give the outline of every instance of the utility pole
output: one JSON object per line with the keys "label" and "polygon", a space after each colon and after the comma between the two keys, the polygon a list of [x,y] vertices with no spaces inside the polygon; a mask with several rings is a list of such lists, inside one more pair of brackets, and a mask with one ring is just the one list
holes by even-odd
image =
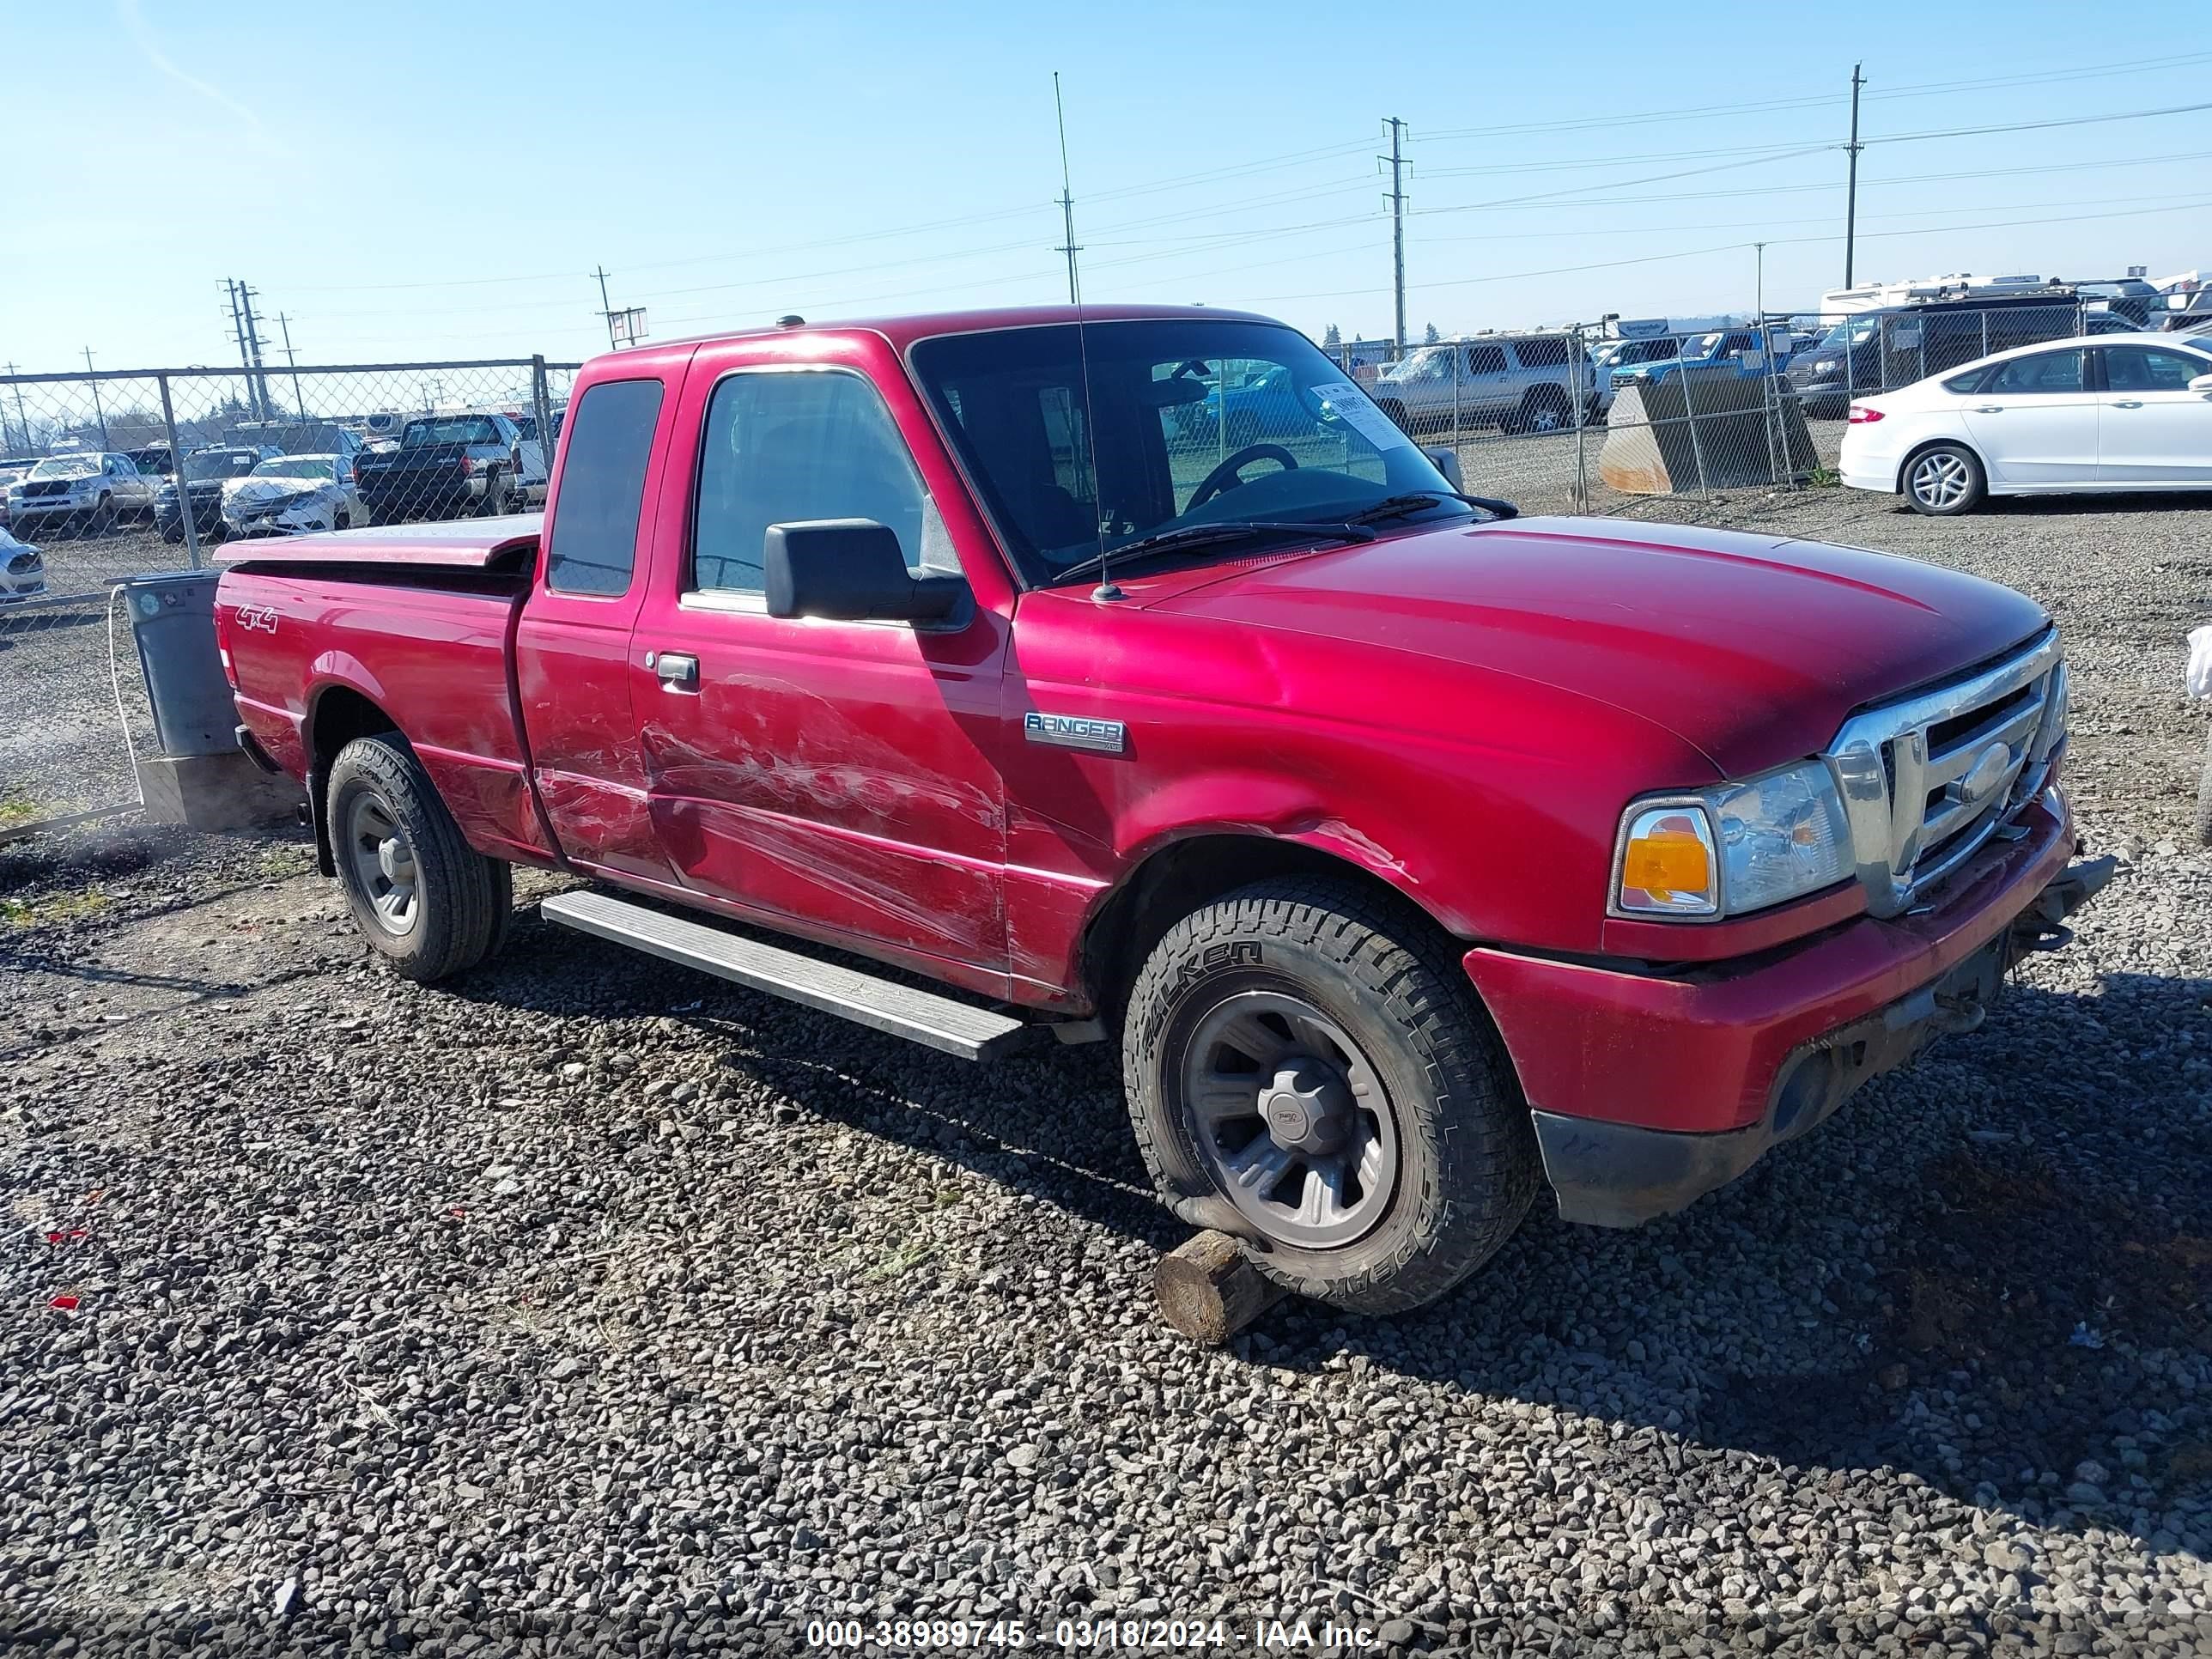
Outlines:
{"label": "utility pole", "polygon": [[246,327],[240,311],[239,289],[243,285],[234,279],[225,279],[234,320],[234,337],[240,346],[242,367],[247,371],[245,380],[246,402],[251,416],[258,419],[260,412],[254,404],[251,354],[247,348]]}
{"label": "utility pole", "polygon": [[[99,382],[96,378],[89,380],[97,422],[100,434],[102,451],[108,449],[111,446],[100,398]],[[84,350],[88,376],[94,374],[94,352],[88,346]]]}
{"label": "utility pole", "polygon": [[1391,134],[1392,150],[1388,159],[1391,168],[1392,189],[1387,197],[1392,206],[1395,311],[1395,344],[1398,356],[1402,357],[1406,341],[1406,314],[1403,221],[1405,196],[1402,188],[1402,134],[1406,123],[1395,117],[1385,119]]}
{"label": "utility pole", "polygon": [[1859,155],[1863,147],[1859,137],[1861,89],[1864,82],[1861,71],[1863,64],[1855,64],[1851,83],[1850,137],[1846,147],[1848,160],[1847,209],[1845,250],[1844,288],[1850,288],[1854,283],[1856,198],[1856,178]]}
{"label": "utility pole", "polygon": [[263,350],[251,304],[255,292],[240,281],[238,289],[247,341],[251,349],[252,376],[258,401],[258,417],[265,420],[273,419],[273,406],[270,398],[264,367]]}
{"label": "utility pole", "polygon": [[308,418],[296,368],[296,357],[289,337],[289,318],[283,313],[279,313],[277,318],[283,341],[283,349],[290,368],[300,417],[303,426],[308,423]]}
{"label": "utility pole", "polygon": [[612,319],[614,314],[608,298],[606,285],[607,274],[602,266],[595,271],[602,297],[602,316],[605,321],[609,334],[610,349],[615,349],[616,343]]}
{"label": "utility pole", "polygon": [[1059,72],[1054,71],[1055,110],[1063,170],[1063,193],[1060,202],[1063,210],[1064,244],[1057,250],[1064,253],[1067,264],[1069,304],[1075,305],[1080,303],[1076,254],[1081,250],[1073,241],[1072,192],[1065,133],[1065,124]]}

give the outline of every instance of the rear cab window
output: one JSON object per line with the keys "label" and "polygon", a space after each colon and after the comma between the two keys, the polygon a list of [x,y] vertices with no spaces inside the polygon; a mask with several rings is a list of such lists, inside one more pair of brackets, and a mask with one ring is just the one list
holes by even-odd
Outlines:
{"label": "rear cab window", "polygon": [[643,490],[665,391],[658,378],[600,381],[590,386],[571,412],[547,546],[544,579],[550,592],[606,599],[627,593],[634,574]]}

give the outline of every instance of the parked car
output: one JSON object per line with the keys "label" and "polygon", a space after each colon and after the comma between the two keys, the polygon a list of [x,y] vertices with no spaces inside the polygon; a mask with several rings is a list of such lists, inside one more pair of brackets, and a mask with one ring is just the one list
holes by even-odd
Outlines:
{"label": "parked car", "polygon": [[228,535],[298,534],[346,529],[365,517],[355,487],[352,459],[335,454],[283,455],[258,462],[246,477],[228,480],[222,486],[222,514]]}
{"label": "parked car", "polygon": [[1988,356],[2019,347],[2069,337],[2076,332],[2081,309],[2070,291],[2063,295],[2028,295],[1893,306],[1856,313],[1835,325],[1815,349],[1792,362],[1787,377],[1809,416],[1840,418],[1854,398],[1902,387]]}
{"label": "parked car", "polygon": [[162,443],[140,447],[125,452],[142,474],[149,478],[161,478],[172,476],[173,472],[173,458],[168,445]]}
{"label": "parked car", "polygon": [[496,516],[519,509],[522,497],[520,436],[514,423],[501,414],[466,414],[420,417],[406,422],[395,447],[367,449],[356,459],[356,489],[373,525],[387,525],[412,518],[448,518],[468,515]]}
{"label": "parked car", "polygon": [[51,456],[36,463],[21,480],[7,488],[9,523],[19,530],[45,526],[64,535],[102,535],[119,521],[149,518],[155,510],[155,482],[142,475],[126,454],[102,452],[87,452]]}
{"label": "parked car", "polygon": [[1609,407],[1613,395],[1613,378],[1616,370],[1672,359],[1680,354],[1681,340],[1674,335],[1607,340],[1591,350],[1592,368],[1598,389],[1601,407]]}
{"label": "parked car", "polygon": [[8,503],[8,489],[26,477],[42,458],[17,456],[0,459],[0,527],[10,522]]}
{"label": "parked car", "polygon": [[552,451],[561,431],[564,410],[557,406],[550,412],[550,443],[541,440],[536,416],[527,412],[509,416],[518,433],[517,459],[520,506],[541,506],[546,495]]}
{"label": "parked car", "polygon": [[1576,336],[1555,333],[1497,336],[1424,346],[1380,373],[1371,390],[1377,404],[1407,432],[1437,431],[1453,426],[1493,426],[1505,432],[1548,432],[1566,428],[1595,415],[1600,405],[1597,377],[1586,349]]}
{"label": "parked car", "polygon": [[1887,494],[1901,492],[1914,510],[1939,516],[1972,512],[1987,495],[2149,490],[2212,490],[2212,341],[2163,332],[2094,335],[1993,355],[1949,374],[1851,404],[1838,465],[1844,484]]}
{"label": "parked car", "polygon": [[[277,453],[274,450],[250,445],[207,447],[190,453],[185,459],[183,486],[191,509],[196,536],[211,541],[220,541],[228,530],[222,510],[227,482],[246,477],[263,461]],[[165,542],[174,546],[185,540],[183,511],[179,505],[178,481],[173,480],[158,489],[154,522]]]}
{"label": "parked car", "polygon": [[46,588],[46,574],[41,549],[16,539],[9,531],[0,527],[0,604],[26,599],[43,593]]}
{"label": "parked car", "polygon": [[[2062,793],[2066,672],[2051,619],[2022,594],[1935,564],[1765,534],[1513,516],[1510,506],[1468,498],[1301,333],[1224,310],[1097,306],[788,328],[604,356],[582,368],[544,519],[297,539],[223,571],[215,621],[250,755],[306,782],[319,848],[374,954],[407,977],[438,981],[483,961],[505,932],[513,863],[557,867],[600,884],[543,900],[544,918],[975,1060],[1027,1043],[1117,1039],[1139,1146],[1177,1214],[1246,1240],[1260,1272],[1340,1308],[1384,1313],[1437,1297],[1501,1247],[1545,1181],[1568,1218],[1627,1226],[1689,1205],[1946,1030],[1969,1030],[2023,951],[2052,947],[2113,862],[2081,863]],[[1170,466],[1171,421],[1221,362],[1279,364],[1323,428],[1242,447],[1191,478]],[[878,960],[948,988],[933,992],[720,927],[726,918]]]}
{"label": "parked car", "polygon": [[1623,386],[1634,383],[1651,384],[1680,374],[1757,380],[1775,374],[1788,356],[1789,338],[1786,330],[1746,327],[1711,331],[1679,341],[1674,352],[1651,355],[1638,362],[1617,364],[1610,373],[1611,392],[1616,394]]}

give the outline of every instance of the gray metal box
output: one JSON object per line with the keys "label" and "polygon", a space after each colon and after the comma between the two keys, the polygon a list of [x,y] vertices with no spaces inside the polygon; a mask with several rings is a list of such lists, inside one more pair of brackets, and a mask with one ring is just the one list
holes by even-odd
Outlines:
{"label": "gray metal box", "polygon": [[234,751],[238,717],[231,690],[222,672],[215,636],[213,606],[218,571],[174,572],[131,577],[120,581],[161,750],[170,757],[206,756]]}

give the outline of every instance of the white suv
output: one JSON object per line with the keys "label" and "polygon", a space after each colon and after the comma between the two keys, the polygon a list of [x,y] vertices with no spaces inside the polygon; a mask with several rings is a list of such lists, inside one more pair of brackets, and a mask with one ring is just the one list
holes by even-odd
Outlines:
{"label": "white suv", "polygon": [[1376,403],[1408,433],[1490,425],[1508,432],[1557,432],[1595,416],[1599,404],[1598,380],[1587,350],[1575,335],[1494,335],[1423,346],[1382,372],[1371,390]]}

